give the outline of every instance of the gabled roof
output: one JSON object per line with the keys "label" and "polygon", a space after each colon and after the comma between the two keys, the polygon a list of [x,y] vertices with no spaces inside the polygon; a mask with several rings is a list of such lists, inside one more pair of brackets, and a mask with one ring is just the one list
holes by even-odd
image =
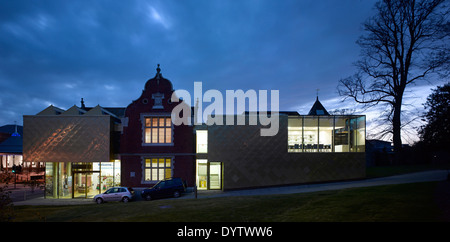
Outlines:
{"label": "gabled roof", "polygon": [[88,116],[93,115],[105,115],[105,114],[102,109],[98,104],[96,107],[92,108],[84,114]]}
{"label": "gabled roof", "polygon": [[324,107],[320,102],[318,98],[317,96],[317,98],[311,109],[308,114],[309,115],[330,115]]}
{"label": "gabled roof", "polygon": [[84,115],[82,114],[86,113],[86,111],[80,108],[79,108],[75,105],[73,105],[73,106],[63,113],[60,115]]}
{"label": "gabled roof", "polygon": [[58,115],[66,111],[62,109],[54,106],[52,105],[50,105],[50,106],[38,113],[37,115]]}
{"label": "gabled roof", "polygon": [[[61,109],[50,105],[50,106],[38,113],[37,116],[53,116],[51,115],[58,116],[80,116],[84,115],[89,116],[104,115],[108,115],[113,118],[115,122],[120,123],[121,119],[124,115],[126,108],[118,107],[108,108],[102,107],[98,105],[94,107],[86,107],[82,108],[74,105],[67,110]],[[82,107],[84,104],[82,102]]]}
{"label": "gabled roof", "polygon": [[92,108],[87,112],[84,114],[88,116],[93,115],[107,115],[111,116],[115,118],[120,118],[116,116],[116,115],[105,108],[102,107],[98,105],[96,107]]}

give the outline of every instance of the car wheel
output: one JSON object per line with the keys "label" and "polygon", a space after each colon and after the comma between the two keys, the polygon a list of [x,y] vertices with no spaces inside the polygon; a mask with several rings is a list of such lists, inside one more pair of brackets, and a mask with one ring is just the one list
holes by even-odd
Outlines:
{"label": "car wheel", "polygon": [[173,196],[175,197],[173,198],[178,198],[180,196],[180,192],[179,191],[175,191]]}
{"label": "car wheel", "polygon": [[150,194],[146,194],[144,197],[145,200],[150,201],[152,198]]}
{"label": "car wheel", "polygon": [[129,200],[129,198],[125,196],[125,197],[122,198],[122,202],[127,203]]}
{"label": "car wheel", "polygon": [[96,201],[97,204],[99,204],[103,203],[103,199],[101,198],[97,198]]}

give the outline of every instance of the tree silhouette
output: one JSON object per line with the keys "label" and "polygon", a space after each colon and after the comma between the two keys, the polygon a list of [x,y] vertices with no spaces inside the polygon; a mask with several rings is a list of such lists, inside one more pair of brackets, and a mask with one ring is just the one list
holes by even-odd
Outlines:
{"label": "tree silhouette", "polygon": [[393,135],[394,151],[398,154],[402,147],[401,133],[402,123],[401,118],[404,93],[407,88],[417,82],[429,78],[431,74],[448,75],[450,44],[449,8],[444,0],[383,0],[374,5],[377,11],[376,15],[368,19],[364,24],[365,35],[361,36],[357,42],[361,49],[361,59],[355,63],[358,71],[355,75],[340,80],[338,86],[338,92],[344,99],[349,98],[368,107],[382,104],[386,105],[385,119],[390,127],[388,131]]}
{"label": "tree silhouette", "polygon": [[428,123],[420,128],[419,133],[421,140],[428,147],[433,150],[447,150],[450,146],[450,83],[448,83],[443,86],[439,86],[433,90],[433,93],[428,96],[427,101],[424,105],[428,110],[424,116],[424,120]]}

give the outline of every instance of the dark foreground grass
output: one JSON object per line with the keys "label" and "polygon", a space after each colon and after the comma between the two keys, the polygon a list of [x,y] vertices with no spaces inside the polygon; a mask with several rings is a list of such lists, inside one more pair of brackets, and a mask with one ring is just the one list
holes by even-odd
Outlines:
{"label": "dark foreground grass", "polygon": [[338,222],[349,221],[353,222],[370,221],[441,221],[441,214],[433,199],[437,182],[421,183],[346,189],[336,191],[316,192],[312,193],[265,196],[254,196],[190,199],[168,199],[152,201],[141,201],[126,203],[115,203],[67,206],[14,206],[14,221],[89,221],[93,222],[98,221],[105,222],[112,221],[157,222],[155,221],[170,222],[316,222]]}
{"label": "dark foreground grass", "polygon": [[404,174],[418,172],[434,170],[450,170],[450,163],[445,163],[441,164],[419,164],[399,165],[377,166],[366,167],[366,178],[384,177],[389,176]]}

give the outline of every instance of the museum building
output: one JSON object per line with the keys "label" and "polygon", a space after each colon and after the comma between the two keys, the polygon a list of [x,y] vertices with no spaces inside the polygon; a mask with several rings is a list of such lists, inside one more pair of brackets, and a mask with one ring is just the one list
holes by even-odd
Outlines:
{"label": "museum building", "polygon": [[[150,187],[165,178],[182,177],[190,188],[196,186],[200,190],[216,189],[225,190],[358,179],[365,177],[365,115],[330,115],[317,98],[308,115],[301,115],[296,112],[279,112],[279,132],[273,136],[260,136],[261,125],[227,125],[200,125],[190,124],[174,125],[171,114],[176,105],[187,105],[182,102],[170,102],[174,90],[171,82],[162,76],[161,70],[158,66],[156,75],[145,83],[141,96],[126,107],[111,108],[98,106],[94,107],[85,107],[83,100],[80,107],[74,106],[66,111],[51,105],[36,115],[23,115],[23,162],[40,162],[45,164],[45,198],[89,198],[113,186]],[[247,112],[232,118],[244,117],[247,121],[255,113]],[[191,111],[196,107],[185,107]]]}

